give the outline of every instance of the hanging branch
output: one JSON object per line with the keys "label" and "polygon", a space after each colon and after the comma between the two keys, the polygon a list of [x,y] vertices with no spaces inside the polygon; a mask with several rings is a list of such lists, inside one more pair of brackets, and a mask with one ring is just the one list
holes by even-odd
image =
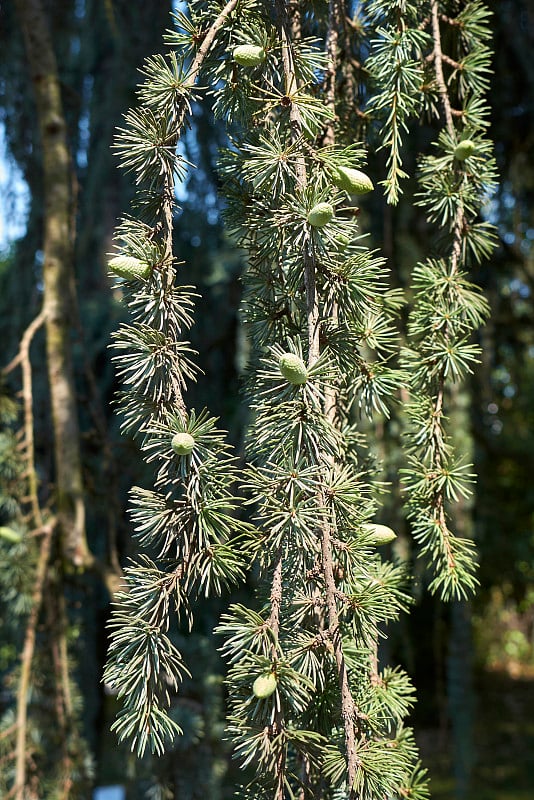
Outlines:
{"label": "hanging branch", "polygon": [[[276,6],[280,21],[280,34],[282,50],[282,59],[284,71],[285,93],[290,102],[290,110],[289,115],[293,142],[297,142],[302,138],[303,130],[301,115],[298,105],[291,101],[291,95],[299,89],[294,68],[291,41],[292,35],[285,0],[277,0]],[[306,303],[308,335],[308,360],[310,367],[318,360],[320,353],[320,317],[319,306],[316,289],[315,270],[315,262],[309,234],[305,238],[303,244],[304,279],[306,290]],[[306,187],[307,182],[305,158],[301,155],[296,158],[296,170],[297,186],[302,190]]]}
{"label": "hanging branch", "polygon": [[[321,527],[321,544],[322,566],[325,584],[327,616],[329,629],[329,635],[333,646],[341,695],[341,712],[344,723],[349,793],[351,800],[356,797],[354,788],[357,768],[356,737],[357,709],[350,689],[349,680],[343,649],[336,598],[337,590],[334,574],[330,525],[325,520]],[[306,290],[306,305],[308,325],[309,365],[311,368],[320,357],[320,336],[321,330],[319,304],[316,287],[316,262],[311,241],[308,237],[303,244],[304,279]],[[288,95],[299,88],[293,64],[291,36],[287,8],[285,0],[278,0],[277,7],[280,20],[280,30],[286,89]],[[303,137],[303,129],[299,106],[292,104],[290,111],[290,117],[294,141]],[[300,190],[305,189],[307,182],[305,159],[300,158],[297,163],[297,179]],[[324,493],[321,489],[317,496],[319,507],[324,509],[327,505]],[[334,103],[335,84],[329,88],[328,99]],[[334,48],[337,43],[337,36],[331,34],[329,38],[330,47]],[[330,49],[329,56],[334,58],[334,64],[330,66],[334,74],[332,79],[335,83],[335,54]],[[337,4],[332,3],[331,14],[337,13]],[[322,454],[325,464],[328,459]]]}
{"label": "hanging branch", "polygon": [[[434,44],[433,55],[433,62],[439,93],[445,116],[447,130],[452,140],[456,139],[456,134],[451,109],[451,105],[443,71],[443,54],[441,46],[441,40],[439,16],[439,0],[432,0],[431,11],[432,32]],[[442,420],[444,413],[445,377],[445,368],[443,368],[437,378],[437,393],[434,403],[433,416],[436,421],[433,436],[433,451],[435,455],[435,470],[440,473],[444,467],[444,441],[445,437],[442,425]],[[452,575],[457,568],[454,551],[450,543],[451,534],[448,527],[445,510],[445,499],[443,491],[437,490],[432,501],[443,542],[447,561],[447,568]],[[455,215],[453,233],[453,241],[449,273],[451,281],[455,276],[458,270],[461,251],[462,232],[464,221],[464,213],[463,204],[460,199]],[[443,331],[445,342],[449,341],[449,326],[445,324]]]}
{"label": "hanging branch", "polygon": [[[181,341],[183,331],[191,327],[193,302],[190,287],[175,287],[173,236],[176,173],[184,168],[176,150],[190,105],[193,89],[219,32],[238,2],[231,0],[208,26],[204,16],[195,43],[195,53],[189,64],[184,56],[148,59],[144,71],[147,79],[140,89],[141,107],[126,114],[126,127],[120,129],[116,144],[124,167],[137,173],[138,203],[150,224],[126,218],[119,227],[120,254],[109,261],[110,271],[123,279],[134,325],[122,325],[114,336],[115,359],[126,388],[122,400],[124,428],[139,436],[147,463],[157,462],[153,490],[131,489],[132,513],[140,543],[153,547],[166,569],[145,555],[126,569],[124,589],[118,593],[111,623],[112,634],[105,679],[125,702],[113,727],[121,739],[129,737],[140,756],[148,746],[154,752],[163,753],[165,740],[172,740],[181,729],[166,712],[170,702],[169,686],[176,691],[187,668],[168,634],[173,597],[178,613],[192,620],[188,597],[192,593],[218,593],[242,577],[242,559],[227,546],[231,535],[239,536],[248,526],[231,516],[237,501],[232,492],[236,481],[235,460],[206,410],[199,414],[186,408],[183,391],[196,372],[188,342]],[[130,626],[128,638],[122,635],[124,625]],[[147,669],[151,677],[147,684],[142,676]],[[134,347],[135,357],[130,359],[129,348]]]}
{"label": "hanging branch", "polygon": [[[484,320],[488,312],[487,304],[470,283],[464,270],[470,254],[477,260],[490,254],[493,244],[491,226],[474,220],[495,179],[494,161],[489,156],[490,146],[477,131],[485,129],[484,106],[479,98],[485,89],[489,52],[484,43],[487,34],[479,19],[471,31],[471,15],[478,15],[478,4],[468,4],[462,12],[462,31],[469,35],[459,41],[459,52],[466,47],[473,55],[472,77],[464,87],[456,81],[445,79],[444,63],[461,75],[462,69],[455,67],[443,52],[440,25],[442,21],[437,0],[432,0],[431,8],[432,49],[426,62],[434,74],[434,82],[444,118],[444,127],[437,140],[438,154],[424,157],[421,162],[420,182],[423,190],[417,204],[424,207],[430,220],[449,230],[447,259],[429,260],[414,269],[416,300],[410,316],[409,334],[415,349],[406,352],[406,362],[410,369],[415,398],[409,410],[413,428],[412,466],[404,471],[409,494],[409,510],[416,538],[423,544],[423,553],[431,555],[435,575],[430,589],[440,591],[445,598],[463,598],[474,590],[476,561],[472,542],[454,535],[449,528],[446,504],[458,502],[469,495],[473,475],[454,453],[445,428],[445,403],[448,383],[457,381],[471,371],[471,364],[478,359],[478,348],[469,342],[469,336]],[[450,99],[454,90],[466,110],[475,98],[478,112],[465,121],[463,111],[456,115]],[[458,37],[460,28],[453,26]]]}
{"label": "hanging branch", "polygon": [[[335,142],[336,96],[336,82],[338,67],[338,52],[339,30],[344,14],[343,4],[342,0],[330,0],[329,6],[328,29],[326,40],[326,51],[328,67],[325,76],[325,104],[332,116],[327,122],[326,130],[323,139],[324,146],[333,146]],[[338,394],[334,386],[328,385],[325,392],[325,413],[330,422],[334,423],[336,417],[338,402]],[[333,300],[329,315],[333,328],[337,330],[339,319],[339,311],[338,302]]]}
{"label": "hanging branch", "polygon": [[434,48],[432,54],[437,84],[446,122],[446,126],[451,138],[455,138],[455,130],[451,110],[451,106],[443,71],[443,65],[444,57],[441,46],[441,40],[439,16],[439,4],[438,0],[432,0],[431,7],[432,37],[433,35]]}
{"label": "hanging branch", "polygon": [[[272,634],[272,643],[271,650],[272,662],[276,663],[279,655],[280,623],[280,615],[283,598],[283,560],[282,549],[280,548],[275,562],[270,593],[270,604],[271,610],[267,622]],[[280,747],[276,756],[275,772],[276,776],[275,792],[273,800],[284,800],[284,794],[286,763],[286,751],[284,747]],[[266,731],[267,735],[276,736],[282,734],[284,725],[284,716],[281,706],[276,711],[271,730]]]}

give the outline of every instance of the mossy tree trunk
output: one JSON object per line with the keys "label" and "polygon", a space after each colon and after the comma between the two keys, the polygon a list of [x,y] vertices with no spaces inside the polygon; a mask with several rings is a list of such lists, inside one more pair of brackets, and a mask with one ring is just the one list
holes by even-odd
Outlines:
{"label": "mossy tree trunk", "polygon": [[67,138],[66,122],[63,112],[57,64],[41,0],[17,0],[17,9],[24,36],[27,57],[33,85],[41,140],[44,194],[44,239],[43,248],[44,308],[46,320],[47,364],[53,426],[56,476],[57,510],[63,557],[76,567],[86,566],[92,561],[87,545],[85,530],[85,515],[78,421],[70,336],[74,286],[73,270],[74,214],[72,197],[73,173]]}

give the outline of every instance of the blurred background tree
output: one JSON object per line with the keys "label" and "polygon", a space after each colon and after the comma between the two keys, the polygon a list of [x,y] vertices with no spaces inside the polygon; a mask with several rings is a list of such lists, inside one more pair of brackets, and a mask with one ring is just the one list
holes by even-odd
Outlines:
{"label": "blurred background tree", "polygon": [[[534,83],[534,4],[529,0],[490,1],[495,53],[489,100],[492,108],[491,127],[502,182],[487,214],[499,229],[499,248],[474,276],[491,303],[492,317],[479,336],[484,358],[461,399],[458,426],[464,448],[473,452],[478,481],[472,507],[464,510],[479,547],[481,588],[470,609],[444,610],[425,595],[393,643],[418,686],[419,700],[414,719],[436,797],[531,798],[534,781],[534,735],[529,721],[534,711],[534,491],[531,478],[534,467],[533,191]],[[170,24],[170,2],[111,0],[42,2],[56,57],[73,172],[74,260],[78,299],[73,339],[89,547],[95,556],[113,567],[133,549],[124,512],[127,486],[141,481],[144,468],[134,444],[119,436],[112,402],[117,387],[107,348],[110,333],[123,313],[109,284],[105,266],[116,219],[130,207],[132,182],[117,169],[111,146],[114,129],[133,100],[143,58],[163,49],[162,33]],[[202,662],[202,678],[187,689],[192,720],[179,756],[136,764],[108,733],[114,699],[104,694],[100,679],[106,649],[105,622],[109,613],[109,594],[99,573],[67,574],[57,553],[50,561],[49,588],[60,573],[68,620],[67,638],[76,663],[71,665],[86,745],[79,745],[81,797],[93,781],[129,782],[129,797],[140,796],[163,772],[174,773],[186,759],[201,793],[230,797],[233,780],[221,742],[222,668],[210,634],[222,606],[211,600],[202,612],[204,628],[186,641],[190,656]],[[180,192],[182,210],[176,232],[175,251],[188,263],[188,283],[197,285],[202,295],[193,336],[210,380],[210,407],[225,417],[235,444],[240,445],[245,421],[237,387],[245,342],[239,325],[240,259],[222,232],[215,165],[223,135],[206,106],[195,110],[193,127],[182,144],[198,168]],[[38,121],[16,4],[4,3],[0,12],[0,112],[5,138],[5,160],[16,167],[27,189],[28,204],[23,236],[6,241],[0,264],[0,338],[5,366],[17,355],[22,334],[38,313],[42,299],[44,188]],[[27,550],[3,537],[0,541],[3,595],[0,605],[0,671],[12,674],[22,643],[19,620],[26,619],[32,589],[31,576],[40,556],[35,537]],[[24,466],[17,454],[17,432],[23,406],[16,406],[20,375],[12,370],[2,386],[2,432],[0,440],[0,524],[22,531],[25,512]],[[407,286],[407,269],[427,247],[430,234],[409,202],[397,210],[376,199],[368,224],[375,242],[382,242],[399,286]],[[32,347],[35,444],[41,506],[46,509],[54,472],[44,339],[37,331]],[[55,780],[40,737],[55,693],[49,662],[36,666],[32,702],[41,722],[35,730],[35,756]],[[376,456],[383,459],[385,476],[392,479],[398,467],[398,426],[394,419],[376,432]],[[424,125],[412,125],[404,156],[410,173],[420,143],[429,139]],[[453,781],[450,731],[456,730],[457,747],[472,754]],[[0,697],[3,732],[12,726],[13,679]],[[41,619],[37,649],[53,631],[53,621]],[[385,174],[381,154],[370,155],[373,172]],[[8,736],[0,740],[0,759],[9,754]],[[6,199],[20,192],[20,183],[5,187]],[[398,512],[399,499],[392,495],[392,520]],[[199,387],[195,405],[205,404]],[[408,182],[406,196],[417,189]]]}

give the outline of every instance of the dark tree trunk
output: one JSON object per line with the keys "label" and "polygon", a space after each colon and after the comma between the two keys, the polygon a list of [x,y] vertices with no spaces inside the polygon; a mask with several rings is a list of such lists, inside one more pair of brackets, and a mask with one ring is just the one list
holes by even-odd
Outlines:
{"label": "dark tree trunk", "polygon": [[68,145],[66,124],[63,111],[57,66],[46,18],[40,0],[17,0],[17,7],[23,33],[35,97],[43,160],[44,212],[44,308],[46,319],[47,363],[54,438],[55,476],[58,520],[64,558],[78,568],[91,562],[85,534],[85,519],[78,419],[71,348],[71,310],[73,306],[73,251],[74,229],[72,199],[73,171]]}

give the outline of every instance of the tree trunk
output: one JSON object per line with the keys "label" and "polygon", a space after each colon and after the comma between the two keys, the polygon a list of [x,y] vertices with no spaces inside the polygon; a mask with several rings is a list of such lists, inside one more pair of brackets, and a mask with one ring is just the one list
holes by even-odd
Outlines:
{"label": "tree trunk", "polygon": [[42,151],[44,194],[44,308],[46,320],[47,364],[51,402],[55,453],[57,510],[64,559],[77,567],[88,565],[92,561],[87,545],[85,531],[85,514],[80,449],[80,441],[70,338],[73,285],[73,211],[72,196],[73,174],[67,139],[66,123],[63,112],[57,66],[45,15],[40,0],[17,0],[17,8],[22,28],[35,96]]}
{"label": "tree trunk", "polygon": [[[470,795],[470,788],[475,758],[474,722],[475,708],[473,673],[472,610],[469,600],[458,600],[451,604],[450,628],[447,664],[447,681],[448,709],[451,725],[453,770],[455,782],[455,800],[466,800]],[[470,426],[469,410],[472,400],[467,386],[461,389],[454,385],[451,392],[451,409],[450,414],[451,428],[456,451],[463,454],[470,462],[473,457],[473,441]],[[472,510],[473,498],[461,498],[450,511],[454,532],[461,537],[473,538]]]}

